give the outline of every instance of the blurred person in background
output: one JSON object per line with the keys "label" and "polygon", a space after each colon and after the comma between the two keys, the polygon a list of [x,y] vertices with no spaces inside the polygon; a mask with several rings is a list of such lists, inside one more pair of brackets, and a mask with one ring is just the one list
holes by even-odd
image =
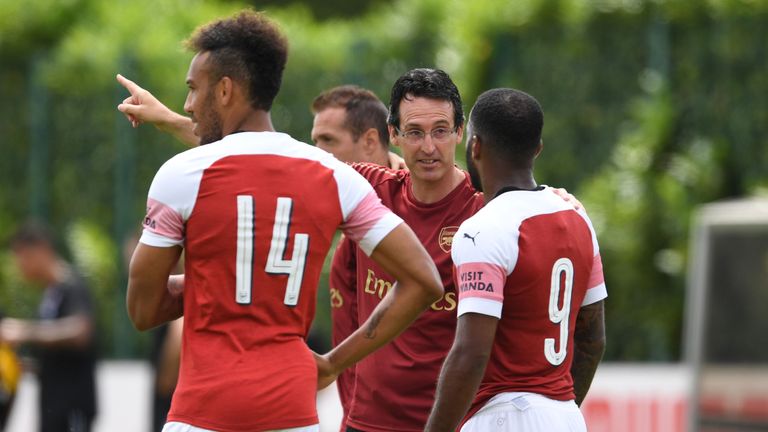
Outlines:
{"label": "blurred person in background", "polygon": [[481,94],[473,108],[468,125],[467,162],[474,185],[485,193],[487,204],[476,214],[461,224],[451,249],[459,295],[456,337],[441,372],[434,407],[426,427],[428,432],[453,432],[464,421],[463,432],[506,431],[551,432],[587,432],[579,406],[586,395],[605,347],[603,299],[607,296],[600,254],[594,229],[585,211],[575,209],[547,187],[537,185],[533,175],[534,160],[542,150],[543,113],[537,101],[529,95],[513,89],[494,89]]}
{"label": "blurred person in background", "polygon": [[5,318],[0,322],[0,340],[13,345],[29,345],[37,353],[40,396],[39,428],[41,432],[89,432],[96,413],[95,361],[96,357],[95,341],[94,306],[90,292],[84,280],[71,265],[62,258],[56,250],[53,236],[47,227],[39,223],[29,222],[21,227],[11,238],[10,244],[18,269],[24,279],[44,289],[43,295],[38,311],[40,320],[29,320]]}

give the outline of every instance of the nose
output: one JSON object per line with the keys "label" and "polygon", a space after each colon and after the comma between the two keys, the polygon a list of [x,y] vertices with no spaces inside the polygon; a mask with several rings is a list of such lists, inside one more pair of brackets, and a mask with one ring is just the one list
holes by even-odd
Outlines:
{"label": "nose", "polygon": [[436,147],[430,134],[426,134],[422,143],[421,147],[421,151],[426,154],[428,155],[434,153],[436,149]]}
{"label": "nose", "polygon": [[188,94],[185,100],[184,106],[183,108],[185,112],[191,115],[192,113],[192,106],[190,94]]}

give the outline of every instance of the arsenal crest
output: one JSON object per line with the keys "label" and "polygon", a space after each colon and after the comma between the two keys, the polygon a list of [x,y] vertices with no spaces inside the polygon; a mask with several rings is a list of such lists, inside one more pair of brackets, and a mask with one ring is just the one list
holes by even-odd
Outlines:
{"label": "arsenal crest", "polygon": [[453,239],[454,235],[458,231],[459,227],[457,226],[448,226],[441,229],[438,239],[440,248],[446,253],[450,253]]}

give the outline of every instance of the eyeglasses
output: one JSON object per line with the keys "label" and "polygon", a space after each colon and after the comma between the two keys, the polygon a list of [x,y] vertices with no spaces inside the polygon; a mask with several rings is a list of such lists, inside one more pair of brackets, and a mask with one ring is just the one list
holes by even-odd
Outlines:
{"label": "eyeglasses", "polygon": [[[405,131],[401,131],[399,128],[395,128],[395,130],[399,136],[403,137],[409,144],[417,144],[423,142],[427,134],[426,132],[418,129],[413,129]],[[432,130],[428,133],[434,142],[443,142],[456,132],[456,128],[448,128],[440,127]]]}

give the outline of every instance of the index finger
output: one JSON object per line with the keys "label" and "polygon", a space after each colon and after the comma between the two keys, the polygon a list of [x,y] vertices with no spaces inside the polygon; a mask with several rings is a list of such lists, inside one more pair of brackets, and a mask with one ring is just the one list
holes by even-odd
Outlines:
{"label": "index finger", "polygon": [[117,74],[116,77],[117,81],[129,91],[133,95],[142,90],[144,90],[134,82],[126,78],[120,74]]}

